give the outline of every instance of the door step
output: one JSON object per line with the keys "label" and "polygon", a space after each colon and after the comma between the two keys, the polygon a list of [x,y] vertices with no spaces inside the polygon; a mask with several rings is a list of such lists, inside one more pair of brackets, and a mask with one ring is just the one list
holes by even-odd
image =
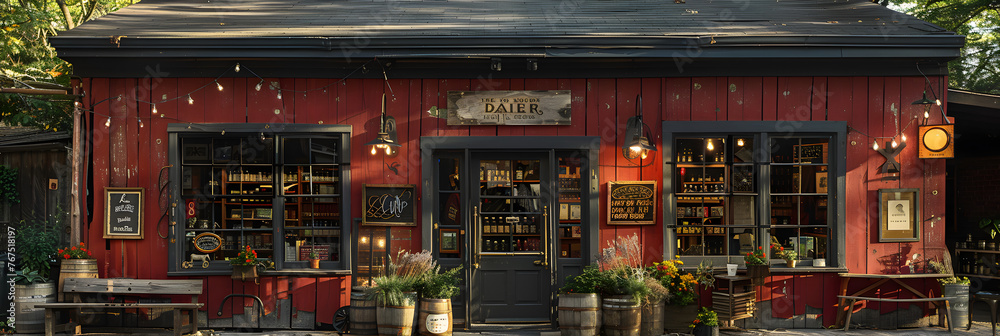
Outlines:
{"label": "door step", "polygon": [[559,331],[551,323],[547,322],[543,323],[535,322],[526,322],[522,323],[510,322],[503,322],[500,323],[470,324],[470,330],[473,331],[489,332],[498,331],[533,331],[537,332],[550,331]]}

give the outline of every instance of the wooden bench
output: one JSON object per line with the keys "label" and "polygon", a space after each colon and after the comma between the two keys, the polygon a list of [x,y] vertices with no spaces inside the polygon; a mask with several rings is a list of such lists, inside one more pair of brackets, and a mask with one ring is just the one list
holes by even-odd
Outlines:
{"label": "wooden bench", "polygon": [[[79,312],[84,308],[105,310],[114,309],[170,309],[173,313],[173,334],[179,336],[186,332],[195,333],[198,329],[198,317],[197,310],[205,304],[198,303],[198,297],[202,292],[202,280],[164,280],[142,279],[112,279],[70,278],[65,281],[63,290],[68,299],[74,302],[36,304],[36,308],[45,308],[45,336],[52,336],[57,332],[71,331],[79,334]],[[166,295],[191,295],[191,303],[120,303],[98,302],[81,302],[81,294],[96,294],[105,296]],[[69,323],[56,325],[55,310],[71,310],[71,318]],[[186,311],[191,319],[189,324],[183,324],[182,313]]]}
{"label": "wooden bench", "polygon": [[856,296],[838,296],[839,299],[844,300],[849,300],[849,302],[846,306],[848,310],[845,323],[844,324],[844,331],[848,331],[852,315],[854,310],[853,307],[857,300],[862,300],[884,302],[904,302],[908,303],[913,302],[939,302],[943,301],[945,306],[943,312],[946,318],[946,322],[948,326],[948,331],[952,333],[952,324],[949,299],[956,299],[952,297],[911,298],[909,299],[885,298],[879,298]]}

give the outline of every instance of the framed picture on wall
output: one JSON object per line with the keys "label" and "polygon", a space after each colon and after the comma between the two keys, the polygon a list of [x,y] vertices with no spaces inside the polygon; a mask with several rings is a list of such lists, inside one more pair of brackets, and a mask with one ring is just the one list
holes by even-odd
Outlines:
{"label": "framed picture on wall", "polygon": [[440,246],[439,253],[459,253],[459,248],[458,239],[459,229],[440,229]]}
{"label": "framed picture on wall", "polygon": [[913,188],[911,189],[880,189],[878,193],[879,207],[879,242],[915,242],[920,240],[920,228],[919,189]]}

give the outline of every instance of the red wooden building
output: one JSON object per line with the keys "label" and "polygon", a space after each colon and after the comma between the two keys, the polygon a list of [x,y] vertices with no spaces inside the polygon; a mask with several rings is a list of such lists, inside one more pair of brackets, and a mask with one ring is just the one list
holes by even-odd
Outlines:
{"label": "red wooden building", "polygon": [[[464,288],[454,306],[459,324],[554,322],[555,289],[617,236],[638,234],[648,263],[677,255],[691,266],[703,260],[740,263],[748,247],[773,245],[800,251],[800,267],[786,268],[774,258],[770,277],[757,294],[761,328],[817,328],[834,324],[841,273],[890,274],[922,270],[924,262],[944,255],[945,159],[918,159],[918,125],[944,123],[945,105],[912,105],[923,97],[944,100],[948,60],[957,56],[964,37],[866,1],[616,2],[568,1],[561,2],[445,1],[424,2],[304,1],[295,3],[159,1],[147,0],[50,39],[81,78],[85,180],[80,183],[85,219],[79,225],[83,241],[94,248],[102,277],[197,278],[205,280],[208,328],[311,328],[332,322],[334,311],[348,303],[352,284],[364,283],[395,250],[431,250],[443,266],[464,266]],[[107,187],[145,188],[140,240],[126,227],[106,238]],[[920,323],[935,313],[918,304],[872,303],[854,320],[884,328]],[[231,279],[228,259],[246,244],[278,264],[255,283]],[[613,215],[609,182],[650,181],[652,206],[625,208]],[[908,219],[880,223],[880,205],[900,207]],[[937,295],[938,285],[931,279],[907,283],[924,294]],[[263,299],[263,318],[249,297],[222,302],[229,294],[251,294]],[[216,250],[194,245],[195,239],[215,235],[223,242]],[[310,250],[321,254],[321,270],[305,268]],[[877,295],[906,296],[899,287],[883,287]],[[366,145],[377,138],[395,140],[379,148]],[[628,149],[632,141],[647,146],[645,152]],[[891,153],[888,158],[872,148],[874,143]]]}

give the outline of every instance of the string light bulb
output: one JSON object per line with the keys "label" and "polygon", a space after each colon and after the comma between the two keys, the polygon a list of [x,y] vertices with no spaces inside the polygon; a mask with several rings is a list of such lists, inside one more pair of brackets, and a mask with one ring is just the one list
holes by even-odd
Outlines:
{"label": "string light bulb", "polygon": [[942,104],[941,100],[939,99],[935,99],[935,103],[937,106],[941,106]]}
{"label": "string light bulb", "polygon": [[262,142],[265,141],[265,136],[263,132],[260,132],[259,137],[260,135],[260,139]]}
{"label": "string light bulb", "polygon": [[891,146],[892,148],[896,148],[898,145],[898,144],[895,140],[894,138],[891,142]]}
{"label": "string light bulb", "polygon": [[158,113],[157,109],[156,104],[153,104],[152,107],[152,114],[154,114],[154,115]]}
{"label": "string light bulb", "polygon": [[879,139],[876,139],[873,144],[873,150],[877,150],[879,149],[878,140]]}
{"label": "string light bulb", "polygon": [[737,140],[737,145],[742,147],[743,145],[744,147],[744,140],[741,138]]}
{"label": "string light bulb", "polygon": [[903,135],[902,133],[901,137],[901,141],[905,143],[907,140],[907,138],[904,133]]}
{"label": "string light bulb", "polygon": [[224,87],[220,84],[222,83],[216,82],[217,87],[218,91],[223,91]]}
{"label": "string light bulb", "polygon": [[371,150],[371,154],[374,155],[378,154],[377,153],[376,148],[375,146],[372,146]]}
{"label": "string light bulb", "polygon": [[929,119],[929,111],[925,110],[924,115],[924,119]]}
{"label": "string light bulb", "polygon": [[187,98],[188,103],[189,105],[194,103],[194,102],[193,98],[189,94]]}
{"label": "string light bulb", "polygon": [[714,146],[712,141],[710,138],[708,141],[707,148],[709,151],[713,151],[714,150]]}
{"label": "string light bulb", "polygon": [[235,72],[240,72],[241,68],[239,63],[236,63],[235,68]]}
{"label": "string light bulb", "polygon": [[263,81],[262,79],[257,85],[256,83],[255,89],[256,91],[260,91],[262,87]]}
{"label": "string light bulb", "polygon": [[105,124],[106,127],[110,127],[111,121],[111,117],[109,116]]}
{"label": "string light bulb", "polygon": [[226,131],[224,128],[221,132],[221,135],[225,135]]}
{"label": "string light bulb", "polygon": [[282,99],[282,94],[280,88],[277,92],[277,99],[280,100]]}
{"label": "string light bulb", "polygon": [[139,127],[142,128],[144,127],[144,125],[141,119],[142,118],[137,118]]}

